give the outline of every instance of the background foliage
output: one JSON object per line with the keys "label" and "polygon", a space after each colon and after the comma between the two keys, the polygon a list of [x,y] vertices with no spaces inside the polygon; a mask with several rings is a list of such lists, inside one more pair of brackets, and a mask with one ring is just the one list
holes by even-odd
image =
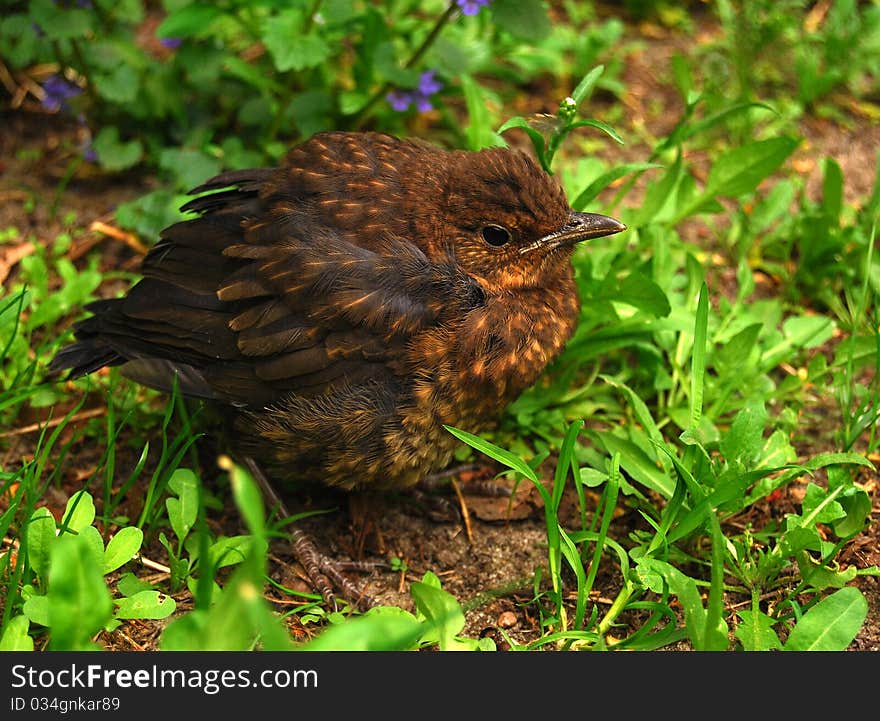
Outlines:
{"label": "background foliage", "polygon": [[[450,428],[463,442],[461,459],[476,449],[539,490],[546,514],[547,563],[535,571],[533,607],[542,633],[529,647],[658,649],[681,641],[697,649],[826,649],[847,647],[864,623],[868,606],[855,581],[879,569],[838,562],[848,545],[870,527],[880,411],[877,299],[880,274],[875,252],[880,184],[857,202],[846,201],[844,170],[834,157],[823,158],[818,194],[791,167],[805,118],[876,122],[880,55],[880,6],[872,2],[554,2],[420,2],[109,0],[9,3],[0,22],[0,50],[15,109],[62,115],[75,125],[58,194],[85,168],[115,178],[139,173],[160,179],[154,190],[117,206],[114,221],[147,244],[174,219],[187,190],[222,170],[275,163],[291,144],[324,129],[377,129],[474,150],[519,139],[530,145],[546,169],[560,176],[573,207],[617,214],[631,230],[581,248],[574,261],[584,304],[576,336],[544,379],[511,406],[498,433],[484,439]],[[184,592],[195,610],[177,616],[160,637],[161,648],[289,648],[294,641],[259,592],[266,582],[268,539],[277,532],[246,473],[228,465],[226,478],[247,527],[240,535],[218,535],[205,520],[218,508],[194,452],[202,411],[130,386],[115,375],[79,381],[80,402],[70,407],[44,370],[70,319],[109,280],[131,277],[103,267],[98,253],[76,264],[68,257],[77,222],[70,217],[66,230],[21,260],[0,302],[0,413],[7,428],[30,409],[65,408],[22,462],[3,462],[1,532],[17,538],[17,550],[3,555],[3,648],[87,648],[129,619],[167,619]],[[463,637],[464,611],[431,571],[411,587],[413,611],[384,606],[364,614],[330,611],[310,597],[286,611],[287,619],[323,627],[312,648],[488,648],[492,642]],[[681,112],[660,138],[628,115],[625,57],[639,51],[638,22],[685,38],[661,81]],[[75,441],[58,441],[97,384],[108,414],[76,430],[98,444],[100,461],[57,519],[45,509],[46,494],[63,483],[66,456]],[[151,583],[134,572],[145,537],[164,550],[167,576]],[[561,526],[557,512],[566,487],[577,493],[579,526]],[[593,601],[600,567],[618,581],[610,609]],[[835,422],[819,436],[802,411],[818,398]],[[612,518],[619,505],[637,510],[645,525],[616,531]],[[775,514],[772,504],[794,485],[804,491],[797,506]],[[27,242],[23,225],[2,230],[2,245]],[[134,466],[116,463],[122,443],[135,447]],[[136,516],[124,513],[129,493],[143,499]],[[707,14],[715,33],[694,40]]]}

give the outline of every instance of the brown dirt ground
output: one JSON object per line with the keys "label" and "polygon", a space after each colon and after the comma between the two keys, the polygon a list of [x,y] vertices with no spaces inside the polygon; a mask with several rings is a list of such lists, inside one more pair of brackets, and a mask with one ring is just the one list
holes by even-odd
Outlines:
{"label": "brown dirt ground", "polygon": [[[465,635],[490,635],[504,648],[501,628],[517,642],[528,642],[540,636],[538,621],[524,603],[531,598],[534,570],[546,564],[543,514],[533,489],[519,488],[511,519],[505,519],[506,501],[467,497],[473,535],[470,540],[461,522],[437,522],[415,510],[411,500],[393,497],[334,497],[322,492],[300,500],[304,506],[340,509],[333,513],[305,520],[304,525],[332,556],[373,559],[397,556],[405,561],[410,571],[405,575],[375,571],[365,578],[366,590],[380,602],[411,607],[407,584],[429,569],[440,575],[444,586],[467,607]],[[49,209],[76,143],[76,126],[62,117],[7,109],[0,119],[0,228],[14,226],[35,236],[38,243],[49,243],[63,229],[59,220],[68,211],[77,212],[76,226],[87,230],[75,240],[72,252],[82,260],[86,252],[100,252],[105,267],[135,270],[141,257],[131,246],[116,238],[88,230],[95,219],[112,225],[115,205],[148,191],[155,181],[147,177],[106,177],[84,166],[58,198],[58,213],[51,215]],[[870,191],[875,176],[874,157],[880,142],[880,127],[856,117],[847,128],[823,119],[805,119],[801,129],[807,140],[798,152],[799,167],[815,186],[817,159],[830,154],[843,166],[848,201],[856,202]],[[657,81],[679,41],[673,34],[657,29],[640,36],[642,47],[629,55],[624,78],[628,94],[622,99],[632,117],[643,118],[655,138],[663,133],[679,111],[678,98]],[[880,564],[880,497],[877,474],[864,474],[860,480],[873,498],[873,524],[845,548],[840,562],[863,567]],[[822,431],[832,425],[835,409],[817,398],[804,409],[800,451],[804,457],[832,448]],[[856,582],[869,601],[868,620],[850,648],[854,650],[880,650],[880,579],[860,576]],[[162,624],[134,620],[101,641],[110,649],[154,649]],[[63,484],[50,504],[62,509],[67,493],[74,491],[97,463],[94,450],[81,443],[74,446]],[[285,585],[306,589],[283,540],[273,543],[270,575]],[[0,458],[5,468],[31,452],[33,433],[17,432],[0,440]],[[616,568],[603,567],[595,584],[597,604],[607,608],[620,586]],[[779,515],[795,505],[803,488],[791,486],[783,498],[756,509],[751,520],[760,525],[760,514]],[[610,533],[622,539],[642,522],[637,513],[621,504]],[[216,532],[241,533],[235,511],[228,506],[210,520]],[[11,246],[0,246],[0,271],[14,279],[17,259],[5,264]],[[46,417],[44,409],[27,412],[18,419],[19,430]],[[82,409],[99,413],[106,400],[96,393]],[[101,286],[101,295],[112,296],[125,287],[118,280]],[[164,553],[158,543],[151,544],[144,555],[162,561]],[[628,147],[625,154],[638,159],[646,146],[637,143]],[[281,611],[291,601],[266,591]],[[461,483],[466,490],[468,476],[491,477],[491,468],[480,474],[462,474]],[[563,515],[575,513],[576,503],[570,498],[563,505]],[[311,628],[291,627],[300,638],[312,634]],[[727,600],[731,613],[744,598]],[[180,610],[187,609],[187,597],[178,597]],[[26,213],[24,204],[34,201],[33,211]]]}

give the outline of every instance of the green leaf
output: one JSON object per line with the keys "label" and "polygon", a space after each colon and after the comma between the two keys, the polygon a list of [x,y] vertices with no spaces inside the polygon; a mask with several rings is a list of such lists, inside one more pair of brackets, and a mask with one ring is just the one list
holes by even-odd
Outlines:
{"label": "green leaf", "polygon": [[110,171],[120,171],[136,165],[141,159],[143,155],[143,147],[140,141],[136,139],[128,142],[121,142],[118,129],[114,126],[106,126],[100,131],[93,141],[93,146],[101,166]]}
{"label": "green leaf", "polygon": [[173,598],[154,590],[145,590],[128,597],[117,600],[117,608],[114,616],[119,619],[163,619],[169,617],[176,609],[176,603]]}
{"label": "green leaf", "polygon": [[22,609],[24,614],[31,622],[39,625],[48,627],[50,623],[49,618],[49,601],[46,595],[35,595],[29,597],[23,605]]}
{"label": "green leaf", "polygon": [[736,377],[742,377],[743,370],[746,366],[746,362],[753,351],[762,327],[762,323],[754,323],[747,326],[737,333],[719,348],[715,355],[716,365],[730,372]]}
{"label": "green leaf", "polygon": [[763,434],[769,416],[760,397],[752,400],[738,412],[729,430],[722,435],[720,446],[722,455],[729,465],[735,468],[750,470],[754,467],[752,462],[760,456],[764,446]]}
{"label": "green leaf", "polygon": [[539,483],[538,478],[532,468],[523,460],[512,453],[468,432],[444,424],[444,428],[457,438],[473,448],[483,453],[497,461],[515,470],[533,482]]}
{"label": "green leaf", "polygon": [[754,191],[760,182],[778,169],[797,147],[799,141],[789,137],[778,137],[753,142],[729,150],[712,165],[707,182],[705,194],[713,196],[738,197]]}
{"label": "green leaf", "polygon": [[195,523],[198,511],[198,479],[191,469],[177,468],[173,473],[168,483],[168,487],[178,498],[170,497],[166,500],[166,507],[172,529],[180,542],[184,541]]}
{"label": "green leaf", "polygon": [[297,71],[318,66],[325,62],[332,54],[332,47],[317,34],[303,34],[302,29],[303,22],[301,11],[294,9],[286,9],[273,16],[266,18],[262,32],[262,39],[273,58],[277,71],[284,72],[291,70]]}
{"label": "green leaf", "polygon": [[57,529],[55,520],[48,508],[42,507],[35,510],[28,525],[27,534],[27,556],[30,566],[43,581],[47,580],[48,564],[51,549],[56,539]]}
{"label": "green leaf", "polygon": [[92,21],[94,14],[83,9],[72,7],[64,7],[50,0],[32,0],[27,7],[32,22],[39,26],[42,31],[52,40],[84,39],[92,33]]}
{"label": "green leaf", "polygon": [[87,540],[83,536],[63,535],[53,547],[50,562],[48,602],[48,620],[51,633],[50,648],[54,650],[85,650],[93,647],[88,640],[112,617],[112,600],[103,579],[103,568],[95,562]]}
{"label": "green leaf", "polygon": [[788,137],[778,137],[765,140],[755,141],[732,149],[723,154],[712,166],[703,193],[688,202],[677,214],[676,222],[705,208],[717,197],[725,197],[736,198],[753,192],[760,182],[775,172],[792,153],[799,143],[796,139]]}
{"label": "green leaf", "polygon": [[454,637],[464,628],[465,620],[464,614],[456,598],[442,589],[431,584],[420,582],[413,582],[410,589],[417,611],[424,616],[433,629],[432,635],[436,634],[437,641],[441,650],[461,650],[460,645]]}
{"label": "green leaf", "polygon": [[469,150],[476,151],[489,147],[506,145],[502,137],[490,129],[493,124],[484,95],[484,91],[479,84],[468,75],[462,75],[459,80],[464,93],[468,116],[468,124],[466,128],[466,134]]}
{"label": "green leaf", "polygon": [[582,211],[605,189],[613,182],[632,173],[641,173],[649,169],[664,167],[654,163],[637,162],[620,165],[601,175],[590,183],[577,197],[571,205],[574,210]]}
{"label": "green leaf", "polygon": [[545,38],[550,34],[551,26],[545,2],[541,0],[494,0],[490,6],[494,23],[514,36],[519,39],[537,42]]}
{"label": "green leaf", "polygon": [[623,145],[624,141],[619,134],[615,131],[613,127],[604,122],[593,119],[584,119],[572,123],[567,130],[571,130],[582,127],[592,127],[600,130],[606,134],[618,143]]}
{"label": "green leaf", "polygon": [[690,421],[688,427],[688,433],[695,434],[699,430],[703,409],[703,400],[706,363],[708,315],[708,292],[707,285],[703,281],[698,298],[692,351],[691,372],[691,396]]}
{"label": "green leaf", "polygon": [[136,555],[140,548],[143,540],[143,532],[139,528],[132,526],[120,529],[108,542],[104,554],[104,574],[110,573],[129,561]]}
{"label": "green leaf", "polygon": [[116,583],[118,592],[125,596],[132,596],[142,591],[149,590],[153,590],[151,584],[138,578],[132,572],[125,572]]}
{"label": "green leaf", "polygon": [[419,640],[424,632],[424,624],[413,615],[403,609],[391,607],[378,607],[371,610],[366,614],[329,627],[324,632],[301,648],[311,651],[335,651],[339,650],[352,651],[409,650],[417,648]]}
{"label": "green leaf", "polygon": [[185,191],[194,188],[220,173],[222,165],[218,159],[198,150],[190,148],[164,148],[159,155],[159,166],[176,175],[178,188]]}
{"label": "green leaf", "polygon": [[825,216],[835,225],[839,224],[843,201],[843,176],[841,168],[836,160],[830,157],[824,159],[823,187],[822,206]]}
{"label": "green leaf", "polygon": [[861,629],[867,615],[867,602],[864,596],[856,587],[845,587],[827,597],[811,608],[807,612],[796,624],[782,648],[786,651],[838,651],[846,649]]}
{"label": "green leaf", "polygon": [[206,30],[208,26],[214,19],[223,14],[222,8],[215,4],[194,2],[183,6],[169,14],[156,29],[156,36],[163,39],[168,38],[180,38],[189,37]]}
{"label": "green leaf", "polygon": [[575,105],[578,106],[590,95],[598,80],[604,71],[604,65],[599,65],[591,70],[583,77],[574,90],[571,95],[572,99],[575,101]]}
{"label": "green leaf", "polygon": [[776,621],[771,617],[758,610],[748,610],[736,612],[742,621],[733,632],[742,644],[744,651],[757,651],[778,650],[782,647],[779,639],[773,628]]}
{"label": "green leaf", "polygon": [[6,625],[0,638],[0,652],[5,651],[34,651],[34,646],[33,640],[28,633],[30,623],[28,618],[24,615],[20,615],[11,619]]}
{"label": "green leaf", "polygon": [[87,491],[83,490],[74,494],[68,501],[62,521],[62,526],[73,532],[81,533],[85,528],[89,527],[93,523],[95,516],[95,507],[91,496]]}
{"label": "green leaf", "polygon": [[545,171],[550,172],[546,162],[546,140],[543,134],[531,125],[525,117],[517,116],[510,119],[497,129],[496,134],[501,135],[506,131],[513,128],[519,128],[525,131],[530,139],[535,150],[536,155]]}
{"label": "green leaf", "polygon": [[128,65],[120,64],[107,73],[95,73],[93,79],[95,87],[99,95],[112,103],[121,104],[131,103],[137,98],[139,90],[139,76],[135,69]]}
{"label": "green leaf", "polygon": [[664,291],[650,278],[638,272],[634,271],[620,280],[614,300],[634,306],[657,317],[664,317],[669,315],[671,311],[671,306]]}

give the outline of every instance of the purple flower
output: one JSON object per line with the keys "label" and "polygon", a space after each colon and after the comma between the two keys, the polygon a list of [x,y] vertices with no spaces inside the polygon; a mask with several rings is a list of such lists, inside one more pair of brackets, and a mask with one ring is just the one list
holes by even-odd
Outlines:
{"label": "purple flower", "polygon": [[386,99],[394,110],[398,112],[403,112],[408,109],[413,100],[412,93],[394,90],[390,92],[386,95]]}
{"label": "purple flower", "polygon": [[179,48],[183,42],[181,38],[171,37],[167,38],[160,38],[160,44],[166,48],[172,50]]}
{"label": "purple flower", "polygon": [[469,16],[473,16],[478,14],[481,8],[489,5],[489,0],[456,0],[456,3],[459,7],[463,15]]}
{"label": "purple flower", "polygon": [[427,98],[427,97],[436,93],[443,87],[442,83],[435,78],[436,71],[430,70],[421,74],[418,86],[418,92]]}
{"label": "purple flower", "polygon": [[78,95],[82,92],[81,88],[69,82],[59,75],[55,74],[46,79],[43,85],[44,96],[42,100],[42,106],[53,113],[67,106],[67,100]]}
{"label": "purple flower", "polygon": [[421,114],[434,109],[429,97],[437,93],[444,85],[435,78],[436,71],[430,70],[421,74],[417,88],[409,91],[394,90],[387,94],[386,98],[393,109],[399,112],[405,112],[412,104]]}

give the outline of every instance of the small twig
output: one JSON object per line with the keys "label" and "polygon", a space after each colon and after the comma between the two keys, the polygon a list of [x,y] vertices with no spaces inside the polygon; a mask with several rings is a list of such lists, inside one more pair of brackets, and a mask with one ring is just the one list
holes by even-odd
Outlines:
{"label": "small twig", "polygon": [[29,241],[7,248],[0,256],[0,285],[3,284],[14,266],[19,263],[22,259],[34,253],[37,247]]}
{"label": "small twig", "polygon": [[[64,417],[58,417],[47,421],[42,421],[22,427],[6,431],[0,432],[0,437],[6,437],[20,435],[40,431],[46,428],[52,428],[66,421]],[[100,416],[107,412],[107,408],[103,407],[83,411],[72,416],[67,420],[71,423],[77,422]]]}
{"label": "small twig", "polygon": [[139,254],[146,255],[148,251],[147,247],[133,234],[109,225],[99,220],[94,220],[89,227],[89,231],[100,233],[123,242]]}
{"label": "small twig", "polygon": [[455,477],[451,477],[450,482],[455,492],[459,502],[462,515],[462,519],[468,540],[470,544],[473,544],[473,537],[468,508],[458,483]]}
{"label": "small twig", "polygon": [[134,558],[140,561],[144,566],[160,572],[164,574],[170,574],[171,570],[169,567],[149,559],[140,554],[136,554]]}

